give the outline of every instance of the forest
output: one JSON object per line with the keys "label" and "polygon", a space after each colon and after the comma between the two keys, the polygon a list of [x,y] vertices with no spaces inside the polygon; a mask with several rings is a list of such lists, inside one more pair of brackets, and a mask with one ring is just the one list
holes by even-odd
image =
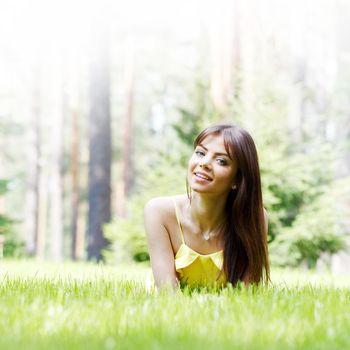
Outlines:
{"label": "forest", "polygon": [[[346,0],[179,0],[175,1],[57,0],[2,0],[0,6],[0,349],[13,350],[121,350],[176,350],[180,349],[203,350],[291,350],[350,349],[350,2]],[[215,123],[232,123],[245,129],[252,135],[258,151],[264,206],[268,214],[268,250],[271,272],[268,283],[245,283],[244,276],[237,283],[217,284],[200,286],[179,283],[172,288],[157,288],[156,272],[153,281],[143,220],[144,205],[153,197],[185,194],[188,163],[193,151],[193,140],[200,130]],[[256,263],[256,254],[250,254],[250,262]],[[237,267],[236,261],[228,267]]]}
{"label": "forest", "polygon": [[120,2],[80,3],[34,1],[21,4],[23,10],[17,11],[18,1],[4,4],[0,17],[0,252],[4,258],[33,258],[58,262],[69,260],[103,262],[116,266],[121,263],[148,263],[149,258],[143,225],[143,208],[146,201],[155,196],[186,193],[186,168],[195,135],[206,126],[220,122],[234,123],[249,130],[257,144],[262,178],[264,205],[269,214],[269,252],[272,266],[323,270],[342,273],[349,272],[350,192],[350,5],[345,1],[321,0],[317,3],[299,1],[212,1],[164,2],[152,0],[144,3],[131,2],[127,5]]}

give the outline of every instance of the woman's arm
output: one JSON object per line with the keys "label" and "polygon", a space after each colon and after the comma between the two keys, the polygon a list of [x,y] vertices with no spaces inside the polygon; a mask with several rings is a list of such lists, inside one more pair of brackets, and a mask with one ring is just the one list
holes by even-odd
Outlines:
{"label": "woman's arm", "polygon": [[167,203],[165,198],[154,198],[147,203],[144,208],[144,222],[150,257],[152,269],[156,286],[159,287],[167,285],[170,285],[174,287],[178,286],[178,281],[176,275],[173,250],[171,244],[169,235],[164,225],[167,215],[165,210]]}

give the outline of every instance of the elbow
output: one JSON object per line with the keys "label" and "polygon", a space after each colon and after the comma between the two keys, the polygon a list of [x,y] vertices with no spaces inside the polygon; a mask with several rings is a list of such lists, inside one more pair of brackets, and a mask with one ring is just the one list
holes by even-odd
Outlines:
{"label": "elbow", "polygon": [[161,280],[155,283],[158,290],[168,289],[175,290],[179,288],[179,281],[175,278],[168,278],[170,279]]}

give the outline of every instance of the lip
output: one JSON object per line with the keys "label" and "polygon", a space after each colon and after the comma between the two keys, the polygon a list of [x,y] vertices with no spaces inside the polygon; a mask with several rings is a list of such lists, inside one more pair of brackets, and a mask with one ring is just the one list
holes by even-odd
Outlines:
{"label": "lip", "polygon": [[210,182],[212,181],[212,178],[208,175],[206,173],[200,172],[195,172],[193,173],[197,181],[201,181]]}

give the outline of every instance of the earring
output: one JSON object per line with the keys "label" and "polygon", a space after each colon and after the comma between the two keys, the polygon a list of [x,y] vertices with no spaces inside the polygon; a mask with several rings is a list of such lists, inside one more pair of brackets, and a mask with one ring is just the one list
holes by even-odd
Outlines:
{"label": "earring", "polygon": [[232,186],[232,190],[234,190],[238,188],[236,187],[238,186],[234,185]]}

